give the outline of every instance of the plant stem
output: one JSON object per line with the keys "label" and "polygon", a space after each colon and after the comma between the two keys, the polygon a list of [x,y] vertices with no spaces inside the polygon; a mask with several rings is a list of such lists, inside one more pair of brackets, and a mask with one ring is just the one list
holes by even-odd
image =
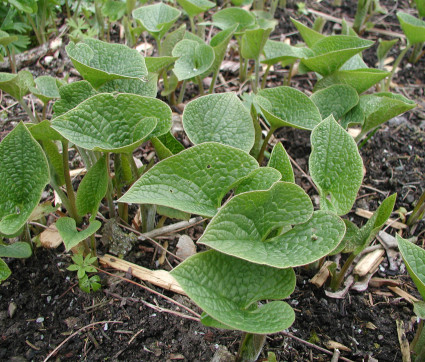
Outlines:
{"label": "plant stem", "polygon": [[201,95],[202,97],[205,93],[201,77],[199,76],[197,76],[196,79],[198,84],[199,90],[200,97]]}
{"label": "plant stem", "polygon": [[29,108],[23,99],[22,99],[18,101],[20,102],[19,103],[24,110],[27,114],[32,122],[36,124],[41,122],[40,121],[38,118],[38,116],[35,116]]}
{"label": "plant stem", "polygon": [[33,20],[31,16],[27,13],[26,12],[26,16],[28,20],[32,27],[36,37],[39,44],[40,45],[42,45],[43,44],[42,39],[36,25]]}
{"label": "plant stem", "polygon": [[196,31],[194,22],[194,18],[193,16],[189,16],[190,23],[191,29],[191,33],[194,34],[195,34]]}
{"label": "plant stem", "polygon": [[264,158],[264,153],[268,144],[268,142],[270,139],[273,133],[277,128],[272,126],[269,130],[264,140],[258,156],[257,160],[260,166]]}
{"label": "plant stem", "polygon": [[217,80],[219,69],[218,69],[214,71],[211,82],[209,89],[209,94],[213,94],[214,92],[215,85]]}
{"label": "plant stem", "polygon": [[236,358],[235,362],[256,362],[262,350],[266,340],[266,335],[254,334],[248,333],[244,333]]}
{"label": "plant stem", "polygon": [[184,80],[181,87],[179,95],[177,102],[177,104],[181,104],[183,100],[186,87],[187,83],[187,80]]}
{"label": "plant stem", "polygon": [[342,283],[344,277],[349,267],[350,267],[357,255],[358,254],[352,253],[348,258],[344,264],[340,272],[335,274],[335,278],[333,278],[330,285],[331,289],[335,291],[339,289]]}
{"label": "plant stem", "polygon": [[274,17],[275,13],[276,10],[279,2],[279,0],[272,0],[270,6],[269,12],[272,18]]}
{"label": "plant stem", "polygon": [[402,50],[394,63],[390,74],[388,77],[387,82],[386,82],[384,91],[389,91],[391,82],[398,66],[405,55],[412,45],[407,41],[406,47]]}
{"label": "plant stem", "polygon": [[97,257],[96,243],[95,239],[95,235],[93,233],[90,237],[91,241],[91,250],[92,256]]}
{"label": "plant stem", "polygon": [[422,49],[425,43],[417,43],[416,45],[415,43],[412,53],[409,58],[409,62],[413,64],[416,64],[423,54],[424,54],[425,50],[423,52]]}
{"label": "plant stem", "polygon": [[425,335],[424,320],[420,320],[415,336],[410,346],[410,349],[414,351],[416,355],[415,360],[415,362],[425,361]]}
{"label": "plant stem", "polygon": [[424,191],[418,201],[412,212],[412,213],[407,221],[406,226],[411,226],[416,223],[418,219],[422,216],[425,211],[425,191]]}
{"label": "plant stem", "polygon": [[107,199],[109,211],[109,216],[111,219],[116,217],[115,207],[113,201],[113,186],[111,177],[110,162],[110,154],[108,151],[106,154],[106,159],[108,178],[108,184],[106,197]]}
{"label": "plant stem", "polygon": [[70,175],[69,165],[68,140],[64,140],[62,143],[62,149],[63,165],[65,182],[69,203],[70,208],[68,211],[71,217],[75,220],[77,224],[81,224],[82,220],[80,216],[78,215],[76,205],[75,195]]}
{"label": "plant stem", "polygon": [[271,64],[268,64],[266,68],[265,72],[262,79],[261,85],[261,89],[264,89],[266,85],[267,79],[268,76],[271,68]]}
{"label": "plant stem", "polygon": [[253,84],[253,90],[254,94],[256,94],[258,90],[259,81],[259,77],[260,65],[259,67],[260,61],[258,57],[256,60],[255,58],[255,63],[254,67],[255,71],[255,76]]}

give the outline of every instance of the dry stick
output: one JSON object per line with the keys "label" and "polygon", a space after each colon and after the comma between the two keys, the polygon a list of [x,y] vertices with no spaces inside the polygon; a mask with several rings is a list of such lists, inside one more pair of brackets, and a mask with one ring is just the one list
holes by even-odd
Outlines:
{"label": "dry stick", "polygon": [[200,315],[188,307],[187,307],[171,298],[168,297],[146,286],[131,280],[127,278],[116,275],[96,267],[97,270],[111,276],[116,277],[120,279],[140,287],[169,301],[186,310],[194,315],[199,318],[201,317]]}
{"label": "dry stick", "polygon": [[100,322],[95,322],[85,326],[81,328],[72,334],[68,337],[55,348],[43,361],[44,362],[48,361],[50,358],[51,357],[58,352],[58,351],[62,346],[76,335],[83,331],[84,330],[98,324],[115,323],[123,323],[123,321],[98,321]]}
{"label": "dry stick", "polygon": [[[323,353],[333,356],[333,353],[330,351],[314,344],[297,337],[292,334],[288,332],[283,331],[279,333],[294,340],[295,340],[308,346],[308,347],[316,349],[322,352]],[[339,358],[341,361],[352,362],[354,362],[351,360],[340,356]]]}

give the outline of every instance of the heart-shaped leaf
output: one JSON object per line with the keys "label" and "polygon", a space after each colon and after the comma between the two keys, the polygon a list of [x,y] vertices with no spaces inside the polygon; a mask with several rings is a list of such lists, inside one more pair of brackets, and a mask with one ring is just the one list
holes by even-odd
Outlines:
{"label": "heart-shaped leaf", "polygon": [[30,245],[26,242],[16,242],[9,245],[0,245],[0,257],[21,258],[29,258],[32,254],[32,250]]}
{"label": "heart-shaped leaf", "polygon": [[343,215],[349,212],[355,200],[363,179],[363,163],[356,144],[353,138],[330,116],[318,125],[311,133],[311,140],[312,150],[309,161],[310,174],[315,184],[317,185],[320,192],[321,206],[322,209],[328,209],[335,212],[339,215]]}
{"label": "heart-shaped leaf", "polygon": [[339,69],[342,65],[352,57],[373,45],[373,41],[365,40],[354,36],[335,35],[331,36],[328,36],[316,42],[311,48],[315,55],[306,59],[302,59],[301,62],[311,70],[316,72],[324,76],[328,75]]}
{"label": "heart-shaped leaf", "polygon": [[270,188],[273,184],[281,179],[281,175],[279,171],[273,168],[269,167],[260,167],[260,168],[253,170],[249,175],[242,179],[235,190],[235,195],[245,192],[261,190],[266,190]]}
{"label": "heart-shaped leaf", "polygon": [[397,16],[399,20],[402,29],[410,43],[411,44],[416,44],[425,42],[425,21],[424,21],[404,12],[397,12]]}
{"label": "heart-shaped leaf", "polygon": [[162,38],[165,34],[173,25],[180,16],[181,12],[177,9],[165,4],[162,2],[152,5],[144,6],[134,10],[132,13],[134,18],[139,21],[146,30],[153,36],[157,39]]}
{"label": "heart-shaped leaf", "polygon": [[34,86],[34,80],[32,74],[28,71],[21,71],[16,74],[0,72],[0,89],[6,92],[16,99],[21,100],[25,95],[29,93],[29,87]]}
{"label": "heart-shaped leaf", "polygon": [[51,100],[55,99],[60,98],[59,89],[60,85],[56,79],[50,76],[41,76],[37,78],[36,77],[35,81],[35,87],[29,87],[29,91],[41,100],[45,104]]}
{"label": "heart-shaped leaf", "polygon": [[77,82],[71,83],[63,86],[59,88],[60,99],[53,104],[54,118],[65,113],[74,108],[79,104],[98,93],[91,85],[88,81],[79,81]]}
{"label": "heart-shaped leaf", "polygon": [[82,241],[94,234],[101,226],[101,222],[97,220],[93,220],[85,230],[78,231],[76,227],[76,223],[74,219],[67,217],[62,217],[57,220],[55,224],[64,243],[66,251],[68,251],[79,244]]}
{"label": "heart-shaped leaf", "polygon": [[131,94],[122,94],[114,95],[106,93],[102,93],[88,99],[71,110],[53,120],[52,127],[73,143],[83,148],[111,152],[127,153],[132,151],[149,137],[157,136],[165,133],[171,128],[171,109],[163,102],[157,99]]}
{"label": "heart-shaped leaf", "polygon": [[117,79],[109,81],[99,87],[99,92],[112,93],[116,92],[119,93],[130,93],[150,97],[156,97],[157,93],[157,84],[158,78],[157,74],[149,74],[144,80],[138,79]]}
{"label": "heart-shaped leaf", "polygon": [[161,48],[159,52],[160,56],[162,57],[164,56],[171,57],[173,48],[174,48],[177,43],[183,39],[186,33],[186,24],[182,24],[179,28],[172,32],[166,35],[161,45]]}
{"label": "heart-shaped leaf", "polygon": [[207,0],[177,0],[178,4],[185,10],[190,17],[193,17],[202,13],[212,8],[217,5],[215,3]]}
{"label": "heart-shaped leaf", "polygon": [[364,69],[344,70],[340,70],[322,78],[316,83],[314,87],[314,91],[319,91],[317,90],[323,89],[335,84],[345,84],[355,88],[358,93],[362,93],[389,75],[389,72],[377,69],[362,68]]}
{"label": "heart-shaped leaf", "polygon": [[221,10],[213,14],[212,18],[213,20],[213,24],[221,29],[226,29],[232,27],[237,23],[238,26],[235,33],[240,33],[249,28],[255,26],[255,16],[251,13],[243,9],[239,8],[230,7]]}
{"label": "heart-shaped leaf", "polygon": [[115,79],[145,79],[148,74],[144,59],[137,50],[133,49],[121,44],[115,44],[103,42],[92,38],[88,38],[77,44],[70,42],[66,47],[66,52],[71,59],[75,67],[84,78],[92,84],[96,89],[106,82]]}
{"label": "heart-shaped leaf", "polygon": [[46,158],[40,146],[30,133],[22,122],[17,127],[6,136],[0,144],[0,233],[7,235],[12,235],[19,231],[25,223],[40,200],[42,192],[49,180],[49,169]]}
{"label": "heart-shaped leaf", "polygon": [[81,216],[90,213],[95,217],[97,213],[100,203],[106,193],[108,184],[108,174],[106,161],[106,157],[103,156],[93,165],[84,177],[79,185],[76,197],[76,204],[78,212]]}
{"label": "heart-shaped leaf", "polygon": [[158,73],[165,68],[173,64],[178,58],[178,57],[167,56],[164,56],[160,57],[146,57],[145,60],[147,68],[150,74],[151,73]]}
{"label": "heart-shaped leaf", "polygon": [[292,168],[290,159],[287,153],[282,144],[279,142],[274,146],[268,163],[268,167],[271,167],[279,171],[281,175],[281,180],[286,182],[290,182],[295,183],[294,173]]}
{"label": "heart-shaped leaf", "polygon": [[[269,190],[248,192],[237,195],[222,207],[217,214],[211,221],[198,243],[206,245],[223,253],[247,260],[254,263],[267,265],[279,268],[285,268],[308,264],[328,254],[338,245],[345,233],[345,226],[342,220],[334,214],[323,211],[313,212],[313,206],[307,194],[299,187],[293,183],[277,182]],[[292,229],[280,235],[273,236],[272,231],[295,225]]]}
{"label": "heart-shaped leaf", "polygon": [[239,180],[258,167],[257,161],[245,152],[235,148],[217,143],[204,143],[183,151],[160,162],[144,174],[118,202],[163,205],[187,212],[210,217],[214,216],[221,204],[222,199],[225,195]]}
{"label": "heart-shaped leaf", "polygon": [[264,47],[264,51],[265,59],[260,62],[268,65],[272,65],[282,61],[286,65],[295,62],[297,59],[306,58],[313,56],[313,51],[305,47],[295,47],[280,41],[276,41],[268,39]]}
{"label": "heart-shaped leaf", "polygon": [[63,137],[56,131],[51,127],[51,125],[50,121],[46,120],[36,124],[31,124],[27,123],[26,126],[29,130],[34,138],[39,141],[50,141],[63,140]]}
{"label": "heart-shaped leaf", "polygon": [[274,29],[270,28],[266,29],[258,28],[260,29],[246,30],[242,36],[241,49],[241,53],[244,58],[249,59],[258,59],[260,56],[271,32]]}
{"label": "heart-shaped leaf", "polygon": [[4,260],[0,258],[0,283],[7,279],[11,274],[11,271],[8,266]]}
{"label": "heart-shaped leaf", "polygon": [[355,106],[356,106],[359,100],[359,97],[356,90],[352,87],[348,85],[342,85],[336,84],[326,88],[325,88],[314,93],[310,98],[318,108],[323,119],[324,119],[332,115],[336,121],[338,120],[344,115]]}
{"label": "heart-shaped leaf", "polygon": [[182,119],[185,131],[190,140],[195,144],[212,141],[229,145],[243,150],[249,152],[253,145],[255,136],[254,128],[251,116],[249,112],[244,106],[235,93],[227,92],[229,93],[213,94],[200,97],[188,103],[185,108]]}
{"label": "heart-shaped leaf", "polygon": [[293,292],[295,285],[295,274],[292,269],[278,269],[254,264],[213,251],[208,251],[194,255],[187,259],[171,272],[190,298],[209,315],[218,321],[233,329],[259,334],[265,334],[274,333],[288,328],[293,322],[295,318],[293,310],[287,303],[280,301],[274,301],[257,308],[258,300],[278,300],[287,297]]}
{"label": "heart-shaped leaf", "polygon": [[299,32],[304,41],[308,47],[311,47],[319,41],[325,38],[326,36],[310,28],[309,28],[303,24],[292,18],[291,19],[292,23],[293,23]]}
{"label": "heart-shaped leaf", "polygon": [[260,105],[262,113],[271,126],[275,128],[286,126],[309,130],[311,130],[323,120],[317,107],[310,98],[300,91],[290,87],[282,86],[269,89],[264,89],[258,92],[256,99],[256,103]]}
{"label": "heart-shaped leaf", "polygon": [[208,71],[214,62],[214,50],[208,45],[199,43],[194,40],[184,39],[177,43],[172,52],[172,56],[180,58],[175,63],[173,71],[179,80],[191,79]]}
{"label": "heart-shaped leaf", "polygon": [[406,267],[419,292],[425,301],[425,250],[403,238],[396,234],[396,236],[400,252],[406,265]]}

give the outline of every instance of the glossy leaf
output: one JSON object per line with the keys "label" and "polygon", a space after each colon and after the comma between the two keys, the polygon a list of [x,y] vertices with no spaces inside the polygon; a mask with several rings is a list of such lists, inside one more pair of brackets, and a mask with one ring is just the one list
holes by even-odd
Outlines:
{"label": "glossy leaf", "polygon": [[229,93],[213,94],[197,98],[186,105],[182,118],[184,128],[187,135],[191,141],[195,144],[206,142],[217,142],[239,148],[247,152],[249,152],[253,145],[255,136],[253,123],[250,113],[244,106],[235,93],[227,92]]}
{"label": "glossy leaf", "polygon": [[213,14],[212,18],[213,20],[213,24],[223,30],[238,24],[238,26],[236,29],[236,33],[239,33],[255,25],[255,17],[252,13],[240,8],[236,8],[230,7],[221,10]]}
{"label": "glossy leaf", "polygon": [[29,258],[32,254],[32,250],[30,245],[26,242],[14,242],[14,243],[7,245],[0,245],[0,257],[19,258]]}
{"label": "glossy leaf", "polygon": [[295,181],[294,173],[292,167],[290,159],[287,153],[282,144],[279,142],[274,146],[268,163],[268,167],[271,167],[279,171],[281,175],[281,180],[286,182],[290,182],[294,183]]}
{"label": "glossy leaf", "polygon": [[67,217],[62,217],[57,220],[55,224],[64,243],[66,251],[68,251],[79,244],[82,241],[94,234],[101,226],[101,222],[97,220],[93,220],[87,228],[79,232],[76,227],[76,223],[74,219]]}
{"label": "glossy leaf", "polygon": [[114,95],[106,93],[102,93],[88,99],[70,111],[54,119],[51,126],[70,141],[83,148],[110,152],[129,153],[148,138],[166,133],[171,128],[171,109],[162,101],[149,97],[144,97],[133,94],[122,94]]}
{"label": "glossy leaf", "polygon": [[406,267],[419,292],[425,301],[425,250],[418,246],[412,243],[396,234],[396,236],[400,252],[406,265]]}
{"label": "glossy leaf", "polygon": [[411,44],[419,44],[425,42],[425,21],[424,21],[409,14],[398,11],[397,16],[403,31],[410,43]]}
{"label": "glossy leaf", "polygon": [[214,216],[221,204],[222,199],[229,190],[236,185],[239,180],[258,167],[257,161],[245,152],[235,148],[217,143],[204,143],[183,151],[174,156],[169,157],[155,165],[140,178],[118,202],[163,205],[187,212],[210,217]]}
{"label": "glossy leaf", "polygon": [[302,129],[311,130],[322,120],[319,110],[311,100],[303,92],[290,87],[282,86],[269,89],[265,89],[258,92],[258,97],[256,97],[256,101],[260,106],[264,116],[271,126],[278,128],[284,126],[288,126]]}
{"label": "glossy leaf", "polygon": [[76,44],[70,42],[66,47],[67,54],[71,59],[74,66],[82,76],[86,80],[92,84],[95,89],[108,81],[116,79],[144,79],[148,74],[144,59],[137,50],[133,49],[121,44],[113,44],[90,38]]}
{"label": "glossy leaf", "polygon": [[355,106],[356,106],[359,100],[359,97],[356,90],[352,87],[348,85],[340,85],[336,84],[318,91],[314,93],[310,98],[318,108],[323,119],[324,119],[332,115],[336,121],[338,120],[344,115]]}
{"label": "glossy leaf", "polygon": [[0,72],[0,89],[9,94],[13,97],[18,100],[22,100],[25,95],[29,93],[29,87],[33,86],[34,82],[32,74],[28,71],[22,70],[16,74]]}
{"label": "glossy leaf", "polygon": [[188,258],[171,272],[178,282],[193,301],[213,318],[231,328],[257,334],[265,334],[274,333],[288,328],[293,322],[295,318],[293,310],[287,303],[280,301],[269,302],[259,307],[257,302],[261,300],[280,300],[290,295],[295,288],[295,274],[292,269],[278,269],[254,264],[213,251],[207,251]]}
{"label": "glossy leaf", "polygon": [[0,227],[0,233],[7,235],[12,235],[19,231],[25,223],[40,200],[42,192],[49,180],[49,170],[46,158],[40,146],[27,129],[22,122],[17,127],[6,136],[0,144]]}
{"label": "glossy leaf", "polygon": [[193,17],[202,13],[212,8],[217,5],[215,3],[207,0],[177,0],[177,3],[187,12],[190,17]]}
{"label": "glossy leaf", "polygon": [[187,39],[184,39],[177,43],[172,52],[172,56],[180,58],[175,63],[173,71],[179,80],[191,79],[192,78],[202,74],[209,70],[213,63],[214,59],[214,50],[208,45],[199,43],[195,41]]}
{"label": "glossy leaf", "polygon": [[55,99],[60,98],[58,82],[54,77],[48,76],[41,76],[36,78],[34,82],[35,82],[35,87],[29,87],[30,92],[36,96],[45,104],[49,101]]}
{"label": "glossy leaf", "polygon": [[265,59],[260,62],[268,65],[272,65],[282,61],[285,65],[290,64],[296,61],[297,59],[306,58],[313,56],[313,51],[305,47],[295,47],[280,41],[276,41],[268,39],[264,47],[264,51]]}
{"label": "glossy leaf", "polygon": [[108,174],[106,161],[106,157],[103,156],[93,165],[84,177],[79,185],[76,197],[76,204],[78,213],[82,216],[91,212],[92,217],[96,215],[101,201],[106,194],[108,183]]}
{"label": "glossy leaf", "polygon": [[312,131],[311,138],[312,150],[309,161],[309,167],[311,176],[320,191],[320,198],[321,208],[335,212],[339,215],[343,215],[349,212],[354,203],[363,179],[363,163],[356,144],[353,138],[330,116],[322,122]]}
{"label": "glossy leaf", "polygon": [[249,175],[242,179],[235,190],[235,195],[245,192],[261,190],[266,190],[270,188],[273,184],[281,179],[281,175],[280,172],[273,168],[269,167],[260,167],[260,168],[253,170]]}
{"label": "glossy leaf", "polygon": [[132,14],[135,19],[141,22],[142,26],[153,36],[158,39],[162,38],[165,34],[173,25],[180,16],[181,12],[177,9],[165,4],[162,2],[155,4],[141,7],[137,9],[133,10]]}

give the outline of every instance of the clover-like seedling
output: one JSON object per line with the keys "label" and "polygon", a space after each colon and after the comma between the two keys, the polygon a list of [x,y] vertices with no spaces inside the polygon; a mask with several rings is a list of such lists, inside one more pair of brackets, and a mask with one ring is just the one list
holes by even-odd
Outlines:
{"label": "clover-like seedling", "polygon": [[81,254],[77,254],[72,257],[73,263],[66,269],[72,271],[77,271],[77,276],[79,280],[79,285],[80,289],[87,293],[94,292],[98,290],[101,286],[100,281],[100,276],[96,275],[90,277],[86,274],[88,273],[97,271],[93,265],[98,259],[89,255],[85,257]]}

